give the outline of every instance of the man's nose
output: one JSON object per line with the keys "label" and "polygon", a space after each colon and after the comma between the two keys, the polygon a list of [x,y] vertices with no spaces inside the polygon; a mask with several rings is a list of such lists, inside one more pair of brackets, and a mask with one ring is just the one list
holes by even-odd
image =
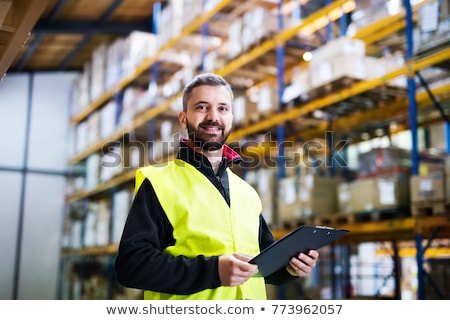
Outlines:
{"label": "man's nose", "polygon": [[219,116],[218,112],[216,108],[210,108],[207,113],[206,116],[206,120],[214,122],[219,120]]}

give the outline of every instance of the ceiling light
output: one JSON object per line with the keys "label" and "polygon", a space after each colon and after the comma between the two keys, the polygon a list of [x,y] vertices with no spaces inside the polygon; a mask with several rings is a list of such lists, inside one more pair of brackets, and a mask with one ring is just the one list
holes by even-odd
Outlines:
{"label": "ceiling light", "polygon": [[307,62],[311,60],[312,58],[312,53],[308,51],[306,51],[305,53],[304,51],[303,57],[302,55],[304,61],[308,61]]}

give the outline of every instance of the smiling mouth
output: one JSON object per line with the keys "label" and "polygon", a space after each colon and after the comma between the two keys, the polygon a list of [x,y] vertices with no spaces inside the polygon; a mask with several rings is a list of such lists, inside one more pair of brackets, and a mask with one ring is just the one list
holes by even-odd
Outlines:
{"label": "smiling mouth", "polygon": [[224,129],[223,126],[222,126],[217,123],[204,123],[199,126],[205,133],[210,134],[217,134],[223,132]]}
{"label": "smiling mouth", "polygon": [[201,128],[205,133],[212,134],[217,134],[221,132],[222,132],[222,128],[215,126],[202,126]]}

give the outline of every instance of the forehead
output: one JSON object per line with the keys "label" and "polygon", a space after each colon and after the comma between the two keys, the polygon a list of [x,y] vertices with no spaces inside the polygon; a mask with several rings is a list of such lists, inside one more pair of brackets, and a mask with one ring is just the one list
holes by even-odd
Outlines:
{"label": "forehead", "polygon": [[189,100],[189,104],[194,104],[198,102],[203,101],[213,103],[219,103],[231,105],[231,95],[228,89],[224,86],[219,86],[201,85],[193,88],[190,99]]}

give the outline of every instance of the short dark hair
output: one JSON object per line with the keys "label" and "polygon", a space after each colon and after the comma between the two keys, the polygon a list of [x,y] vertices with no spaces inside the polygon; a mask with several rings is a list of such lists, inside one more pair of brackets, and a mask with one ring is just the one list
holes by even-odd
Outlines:
{"label": "short dark hair", "polygon": [[192,91],[195,87],[203,85],[216,86],[224,86],[230,93],[231,99],[234,99],[232,90],[231,86],[222,76],[211,73],[204,73],[196,76],[184,87],[183,94],[183,101],[182,99],[183,107],[183,111],[186,112],[187,110],[187,106],[188,102],[192,95]]}

